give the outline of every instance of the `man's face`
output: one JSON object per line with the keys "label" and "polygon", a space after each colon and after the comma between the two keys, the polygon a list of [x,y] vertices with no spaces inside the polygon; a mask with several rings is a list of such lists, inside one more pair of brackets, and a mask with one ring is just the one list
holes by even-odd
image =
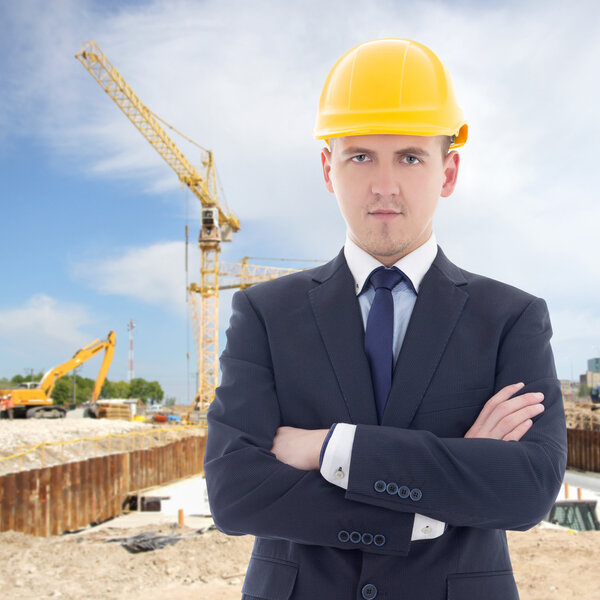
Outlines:
{"label": "man's face", "polygon": [[455,188],[460,156],[454,151],[442,158],[442,141],[441,136],[365,135],[336,138],[332,149],[324,148],[321,156],[326,188],[336,196],[342,214],[346,222],[350,238],[360,247],[388,267],[424,243],[431,235],[433,218],[440,196],[449,196]]}

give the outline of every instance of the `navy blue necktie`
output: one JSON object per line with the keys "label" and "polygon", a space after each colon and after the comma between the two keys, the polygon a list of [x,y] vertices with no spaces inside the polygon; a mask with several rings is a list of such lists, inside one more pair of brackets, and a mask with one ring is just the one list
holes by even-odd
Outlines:
{"label": "navy blue necktie", "polygon": [[394,305],[392,295],[392,289],[402,281],[403,275],[397,268],[387,269],[383,267],[379,267],[372,272],[369,279],[375,290],[375,296],[368,315],[365,337],[365,350],[370,364],[373,387],[379,423],[381,423],[384,410],[391,387],[393,364],[393,335]]}

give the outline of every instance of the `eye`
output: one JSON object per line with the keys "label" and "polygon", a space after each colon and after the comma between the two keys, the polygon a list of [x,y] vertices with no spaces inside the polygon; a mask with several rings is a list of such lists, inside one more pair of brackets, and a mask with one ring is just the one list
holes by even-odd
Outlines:
{"label": "eye", "polygon": [[418,164],[420,161],[418,158],[412,155],[408,155],[404,157],[404,160],[407,164],[412,165]]}
{"label": "eye", "polygon": [[360,154],[353,156],[351,160],[354,162],[358,163],[362,163],[367,161],[368,160],[368,156],[365,154]]}

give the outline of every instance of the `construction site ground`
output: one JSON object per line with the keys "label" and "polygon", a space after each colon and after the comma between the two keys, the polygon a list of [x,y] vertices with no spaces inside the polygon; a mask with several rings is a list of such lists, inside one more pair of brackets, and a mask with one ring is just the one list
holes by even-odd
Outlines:
{"label": "construction site ground", "polygon": [[[145,600],[239,599],[253,541],[250,536],[228,537],[213,529],[206,529],[211,520],[187,517],[183,527],[177,526],[177,516],[166,517],[157,513],[135,513],[116,518],[82,532],[47,538],[38,538],[10,531],[0,533],[0,588],[3,597],[11,600],[46,598],[134,599],[143,596]],[[538,600],[578,598],[600,600],[600,532],[575,533],[564,530],[536,527],[529,532],[508,532],[514,570],[522,600]],[[130,422],[70,418],[54,421],[0,421],[0,457],[10,455],[20,448],[39,443],[138,431],[152,431],[151,425]],[[108,539],[130,537],[144,532],[162,535],[176,535],[181,539],[175,544],[160,549],[134,554]],[[47,463],[60,460],[79,460],[110,449],[102,444],[79,444],[46,451],[44,459]],[[39,467],[39,452],[32,454],[22,466],[32,468]],[[8,466],[0,460],[0,474]],[[161,434],[154,432],[147,438],[152,439]]]}
{"label": "construction site ground", "polygon": [[[198,533],[199,529],[166,524],[145,524],[122,529],[117,518],[104,527],[81,534],[72,534],[48,538],[35,538],[25,534],[10,532],[0,533],[0,587],[3,597],[18,600],[46,598],[81,599],[132,599],[142,597],[146,600],[239,599],[252,544],[251,536],[228,537],[215,530]],[[527,532],[508,532],[514,569],[522,600],[575,599],[600,600],[600,532],[571,533],[563,530],[536,528]],[[132,555],[118,543],[106,541],[111,538],[132,536],[142,532],[150,532],[166,535],[180,534],[181,541],[163,548]]]}

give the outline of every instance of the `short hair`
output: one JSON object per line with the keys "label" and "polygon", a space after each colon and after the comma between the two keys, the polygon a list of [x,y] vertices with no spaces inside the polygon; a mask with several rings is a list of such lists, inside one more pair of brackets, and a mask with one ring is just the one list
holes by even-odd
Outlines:
{"label": "short hair", "polygon": [[[441,143],[442,159],[444,160],[448,154],[450,149],[451,144],[454,142],[455,136],[453,135],[451,136],[439,136],[442,138]],[[335,138],[330,138],[327,140],[330,150],[334,149],[333,148]]]}

